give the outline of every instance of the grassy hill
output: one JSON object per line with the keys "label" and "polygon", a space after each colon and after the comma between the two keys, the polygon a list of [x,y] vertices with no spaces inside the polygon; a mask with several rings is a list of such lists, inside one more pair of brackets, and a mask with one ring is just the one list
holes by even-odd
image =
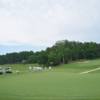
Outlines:
{"label": "grassy hill", "polygon": [[[40,72],[30,72],[27,68],[31,65],[29,64],[23,64],[5,65],[2,66],[12,66],[13,70],[19,70],[20,72],[21,73],[17,73],[2,75],[0,75],[0,100],[100,100],[100,70],[92,72],[85,74],[78,74],[80,73],[89,70],[94,69],[100,67],[100,59],[96,59],[98,60],[79,61],[68,64],[62,65],[55,67],[51,70],[44,71]],[[32,65],[30,66],[34,66],[36,65]]]}

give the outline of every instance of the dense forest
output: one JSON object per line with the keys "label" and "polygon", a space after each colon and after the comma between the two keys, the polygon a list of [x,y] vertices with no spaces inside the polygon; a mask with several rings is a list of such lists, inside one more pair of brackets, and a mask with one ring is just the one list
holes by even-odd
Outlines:
{"label": "dense forest", "polygon": [[0,55],[0,64],[6,64],[23,63],[36,63],[46,66],[53,66],[61,64],[64,64],[75,60],[84,59],[91,59],[100,58],[100,45],[99,43],[91,42],[87,42],[81,43],[83,42],[72,41],[65,40],[61,41],[56,42],[56,44],[51,47],[50,47],[43,51],[44,50],[36,52],[30,51],[25,51],[17,53],[8,53],[4,55]]}

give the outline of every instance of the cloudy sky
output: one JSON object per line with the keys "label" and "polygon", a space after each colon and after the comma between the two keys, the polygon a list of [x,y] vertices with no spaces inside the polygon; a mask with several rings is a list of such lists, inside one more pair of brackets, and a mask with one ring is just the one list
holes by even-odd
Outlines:
{"label": "cloudy sky", "polygon": [[85,41],[89,41],[100,42],[100,0],[0,0],[0,54],[10,52],[20,51],[27,50],[33,50],[35,51],[39,50],[44,49],[49,46],[52,46],[56,41],[60,40],[69,39],[67,40]]}

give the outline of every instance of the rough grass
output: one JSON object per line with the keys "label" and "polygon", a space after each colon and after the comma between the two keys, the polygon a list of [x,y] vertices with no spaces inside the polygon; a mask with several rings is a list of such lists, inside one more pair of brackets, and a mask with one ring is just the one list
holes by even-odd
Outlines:
{"label": "rough grass", "polygon": [[84,61],[80,63],[78,62],[76,62],[69,64],[62,65],[52,69],[51,71],[37,72],[29,72],[28,70],[28,66],[30,65],[23,65],[19,64],[11,65],[13,68],[13,69],[17,70],[16,69],[21,71],[21,73],[17,74],[5,75],[1,75],[0,78],[0,100],[100,100],[100,71],[98,71],[82,75],[79,75],[80,72],[90,69],[100,67],[100,59],[96,60],[94,60],[88,61],[84,63]]}

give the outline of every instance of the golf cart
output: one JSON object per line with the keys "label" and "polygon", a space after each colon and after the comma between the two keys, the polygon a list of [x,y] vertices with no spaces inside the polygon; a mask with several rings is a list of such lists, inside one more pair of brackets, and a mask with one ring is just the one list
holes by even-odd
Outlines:
{"label": "golf cart", "polygon": [[6,67],[5,69],[5,73],[12,73],[12,71],[11,67]]}
{"label": "golf cart", "polygon": [[1,66],[0,68],[0,75],[4,74],[3,73],[3,70]]}

